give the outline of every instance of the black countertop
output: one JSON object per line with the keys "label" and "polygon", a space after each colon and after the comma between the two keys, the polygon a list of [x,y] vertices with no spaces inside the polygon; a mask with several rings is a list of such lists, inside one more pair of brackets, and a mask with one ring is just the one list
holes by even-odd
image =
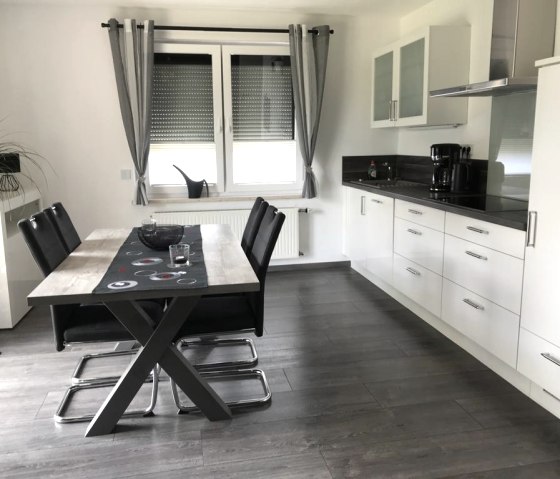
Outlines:
{"label": "black countertop", "polygon": [[[511,200],[478,194],[468,195],[462,195],[444,194],[449,200],[436,199],[432,197],[434,193],[430,193],[428,185],[408,186],[395,186],[379,188],[364,184],[358,184],[354,181],[343,181],[342,185],[385,196],[420,204],[437,209],[520,230],[526,231],[527,227],[527,218],[528,202],[517,200]],[[463,206],[459,206],[449,203],[459,196],[464,197],[470,196],[470,199],[482,201],[487,200],[493,200],[498,203],[506,201],[509,210],[503,211],[486,211]]]}

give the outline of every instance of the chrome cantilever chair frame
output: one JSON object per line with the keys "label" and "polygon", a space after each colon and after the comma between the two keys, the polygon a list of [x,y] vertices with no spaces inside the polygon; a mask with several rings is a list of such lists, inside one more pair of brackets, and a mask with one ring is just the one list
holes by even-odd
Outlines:
{"label": "chrome cantilever chair frame", "polygon": [[[253,331],[258,337],[262,335],[263,329],[262,325],[264,312],[264,290],[266,274],[271,256],[283,223],[285,216],[274,207],[266,205],[257,236],[261,243],[248,253],[249,260],[261,284],[261,290],[252,298],[256,300],[256,309],[254,313],[259,319],[254,323],[256,327],[230,331],[216,331],[205,335],[210,337],[220,334],[237,334],[241,332]],[[255,378],[259,380],[263,389],[263,397],[228,401],[226,403],[231,409],[266,405],[271,399],[271,391],[265,373],[258,369],[243,369],[245,361],[227,361],[229,362],[215,363],[195,366],[203,377],[210,381],[220,379],[240,379]],[[199,411],[198,408],[181,403],[177,386],[174,381],[170,381],[172,393],[179,414]],[[254,365],[258,359],[253,342],[248,338],[251,343]],[[234,368],[236,364],[242,364],[241,368],[216,370],[217,366]],[[184,338],[177,342],[177,347],[182,350],[181,340],[185,344]],[[221,345],[211,338],[210,344]],[[266,243],[263,247],[263,238],[266,238]],[[201,336],[199,333],[192,336]],[[227,300],[227,296],[221,298]],[[211,301],[212,297],[206,298]]]}
{"label": "chrome cantilever chair frame", "polygon": [[[264,405],[271,401],[272,394],[265,374],[262,370],[256,369],[239,369],[235,370],[231,370],[199,372],[208,381],[223,379],[255,378],[259,379],[263,388],[264,395],[259,398],[244,399],[225,402],[228,406],[233,409],[248,407],[252,407]],[[175,382],[171,380],[171,387],[172,393],[175,403],[179,410],[178,414],[201,411],[195,406],[188,406],[181,403],[177,386]]]}

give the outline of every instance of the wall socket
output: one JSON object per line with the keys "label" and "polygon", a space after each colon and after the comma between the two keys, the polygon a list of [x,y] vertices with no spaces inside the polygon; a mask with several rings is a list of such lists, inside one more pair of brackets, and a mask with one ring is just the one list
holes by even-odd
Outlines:
{"label": "wall socket", "polygon": [[120,173],[121,180],[131,180],[132,176],[132,170],[130,169],[122,169],[121,168]]}

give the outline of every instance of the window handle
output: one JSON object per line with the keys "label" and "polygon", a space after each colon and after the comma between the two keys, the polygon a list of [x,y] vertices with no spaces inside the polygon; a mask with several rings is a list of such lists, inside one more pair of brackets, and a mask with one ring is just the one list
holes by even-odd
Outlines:
{"label": "window handle", "polygon": [[219,133],[222,134],[223,132],[223,118],[219,118],[217,128]]}
{"label": "window handle", "polygon": [[229,129],[229,133],[232,134],[233,132],[233,122],[231,116],[229,119],[229,126],[228,124]]}

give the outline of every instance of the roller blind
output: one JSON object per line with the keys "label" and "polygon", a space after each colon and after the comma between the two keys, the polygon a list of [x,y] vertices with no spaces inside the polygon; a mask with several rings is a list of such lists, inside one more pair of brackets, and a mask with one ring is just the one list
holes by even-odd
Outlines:
{"label": "roller blind", "polygon": [[211,54],[169,54],[157,53],[154,58],[151,143],[177,143],[214,142],[214,126],[212,64]]}
{"label": "roller blind", "polygon": [[290,60],[290,56],[236,55],[231,55],[232,104],[233,120],[233,137],[235,141],[294,140],[294,122],[293,101]]}

